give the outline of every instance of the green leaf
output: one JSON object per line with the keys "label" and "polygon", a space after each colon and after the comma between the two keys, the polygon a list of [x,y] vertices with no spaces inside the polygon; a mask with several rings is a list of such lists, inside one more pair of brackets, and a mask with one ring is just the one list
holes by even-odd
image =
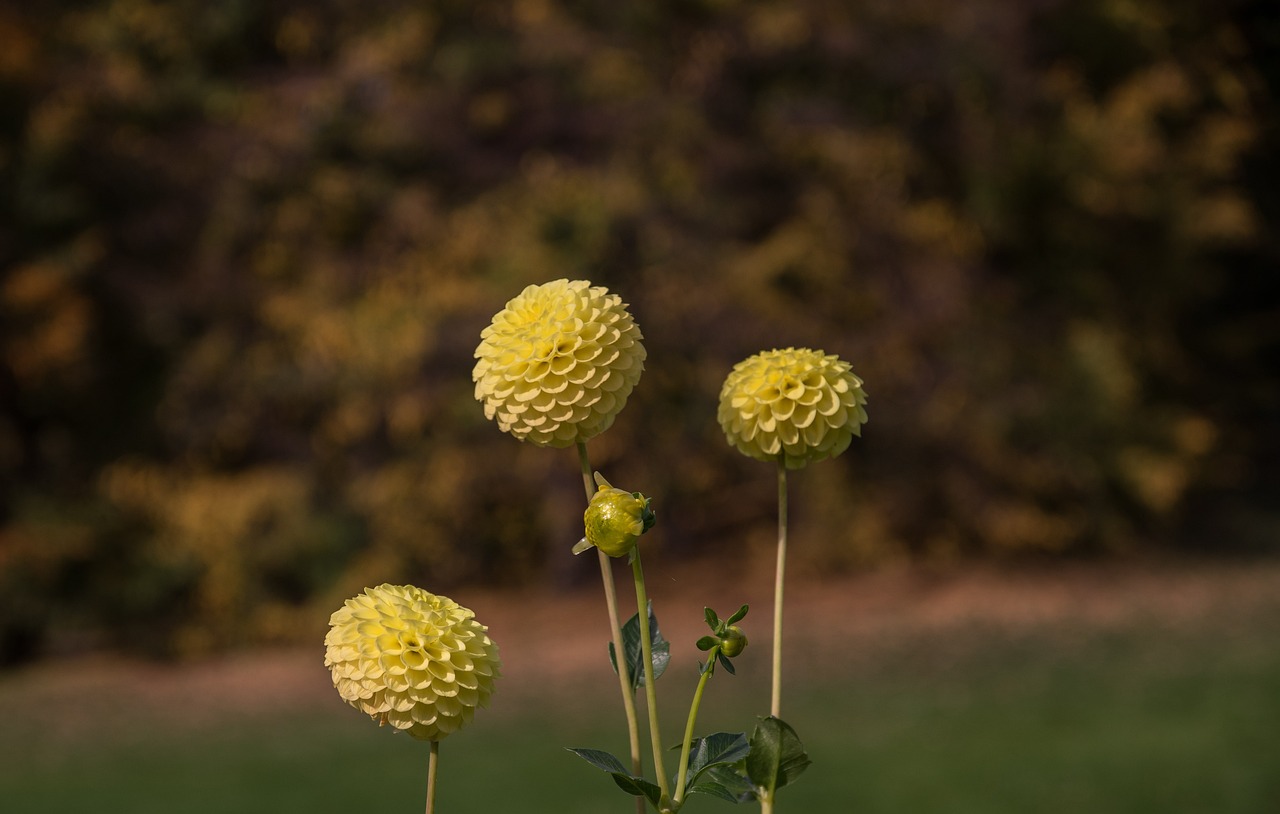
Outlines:
{"label": "green leaf", "polygon": [[701,651],[706,651],[710,649],[720,642],[719,638],[715,636],[704,636],[696,641],[696,647]]}
{"label": "green leaf", "polygon": [[730,764],[716,764],[704,771],[688,788],[688,794],[704,794],[722,799],[734,803],[748,802],[756,797],[756,793],[750,781]]}
{"label": "green leaf", "polygon": [[611,773],[615,783],[624,791],[634,796],[645,796],[657,808],[661,797],[661,789],[653,783],[642,778],[638,778],[624,773]]}
{"label": "green leaf", "polygon": [[629,774],[620,759],[610,753],[600,750],[584,748],[567,748],[572,752],[598,768],[607,772]]}
{"label": "green leaf", "polygon": [[[629,619],[622,629],[624,648],[627,655],[627,666],[632,688],[637,689],[644,686],[643,656],[638,613]],[[650,601],[647,605],[649,620],[653,673],[655,681],[665,672],[670,660],[670,643],[663,638]],[[617,659],[614,645],[609,643],[610,662],[617,673]]]}
{"label": "green leaf", "polygon": [[730,675],[735,675],[736,671],[731,662],[722,652],[717,652],[717,658],[719,662],[726,670]]}
{"label": "green leaf", "polygon": [[750,751],[745,762],[748,776],[761,792],[761,797],[770,798],[775,790],[793,782],[810,765],[810,761],[797,734],[792,727],[776,717],[762,718],[750,737]]}
{"label": "green leaf", "polygon": [[699,774],[715,765],[735,763],[748,755],[750,747],[747,737],[742,733],[727,733],[721,732],[694,740],[691,746],[688,773],[692,781],[696,781]]}
{"label": "green leaf", "polygon": [[598,768],[610,774],[619,788],[634,796],[645,796],[657,807],[661,796],[660,787],[642,778],[631,775],[622,764],[621,760],[612,754],[601,750],[585,748],[567,748],[572,752]]}
{"label": "green leaf", "polygon": [[713,632],[717,631],[720,621],[715,611],[709,607],[704,607],[704,617],[706,622]]}
{"label": "green leaf", "polygon": [[725,622],[726,625],[732,625],[744,618],[748,614],[749,605],[745,604],[729,618]]}

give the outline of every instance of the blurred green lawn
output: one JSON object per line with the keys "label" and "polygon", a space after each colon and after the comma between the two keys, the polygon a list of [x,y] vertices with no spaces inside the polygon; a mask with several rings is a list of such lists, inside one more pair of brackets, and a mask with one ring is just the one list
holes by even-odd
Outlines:
{"label": "blurred green lawn", "polygon": [[[900,643],[871,658],[801,681],[802,665],[794,665],[784,715],[805,739],[814,764],[798,784],[780,795],[781,812],[984,812],[1261,814],[1280,811],[1280,664],[1274,611],[1243,622],[1180,631],[1156,626],[1012,636],[978,629],[929,641]],[[338,703],[307,715],[294,711],[228,720],[193,732],[155,722],[132,734],[105,725],[97,742],[78,742],[51,755],[27,748],[33,729],[0,727],[0,809],[21,814],[98,811],[146,814],[153,812],[410,812],[422,810],[426,747],[379,729]],[[506,711],[480,716],[473,728],[443,743],[438,811],[447,814],[513,811],[592,812],[634,810],[609,779],[560,747],[591,746],[622,751],[612,695],[575,697],[551,690],[547,698],[504,704]],[[701,732],[747,725],[767,695],[758,668],[732,679],[718,675],[705,703]],[[661,682],[666,741],[675,742],[693,683],[674,669]],[[688,811],[729,811],[730,803],[695,797]],[[31,709],[31,716],[57,716],[58,709]]]}

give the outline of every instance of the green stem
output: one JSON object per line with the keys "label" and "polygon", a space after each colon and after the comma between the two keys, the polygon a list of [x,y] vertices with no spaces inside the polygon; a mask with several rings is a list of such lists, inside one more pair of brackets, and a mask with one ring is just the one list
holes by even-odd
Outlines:
{"label": "green stem", "polygon": [[696,688],[687,721],[682,746],[676,790],[673,800],[678,804],[683,799],[686,786],[690,751],[694,728],[704,689],[711,675],[714,671],[715,662],[721,646],[717,644],[708,651],[706,669],[703,670]]}
{"label": "green stem", "polygon": [[425,814],[432,814],[434,809],[435,793],[438,762],[439,750],[439,740],[431,740],[428,763],[428,773]]}
{"label": "green stem", "polygon": [[[610,558],[596,548],[599,562],[610,624],[619,681],[628,726],[629,742],[633,775],[638,777],[643,775],[638,719],[633,688],[626,661],[625,650],[618,612],[618,605]],[[585,493],[589,504],[595,489],[585,442],[578,441],[577,448]],[[636,814],[645,814],[644,798],[636,797]]]}
{"label": "green stem", "polygon": [[773,633],[771,715],[780,718],[782,660],[781,654],[785,572],[787,541],[787,486],[785,461],[780,457],[777,465],[778,477],[778,534]]}
{"label": "green stem", "polygon": [[637,546],[631,553],[633,574],[635,585],[642,652],[642,657],[649,725],[657,782],[664,798],[669,796],[668,783],[662,759],[663,749],[659,726],[655,680],[653,672],[651,634],[649,622],[648,603],[639,549]]}

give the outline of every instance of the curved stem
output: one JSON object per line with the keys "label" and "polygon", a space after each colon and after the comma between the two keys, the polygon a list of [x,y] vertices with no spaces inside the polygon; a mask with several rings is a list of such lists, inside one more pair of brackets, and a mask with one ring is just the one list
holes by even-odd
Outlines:
{"label": "curved stem", "polygon": [[639,550],[637,546],[631,552],[633,576],[635,584],[645,686],[649,725],[656,777],[663,797],[667,797],[669,793],[667,779],[662,760],[662,743],[659,727],[655,680],[653,672],[651,632],[649,622],[648,603]]}
{"label": "curved stem", "polygon": [[[626,653],[619,619],[617,598],[610,558],[596,548],[599,562],[610,624],[618,676],[628,727],[630,750],[633,774],[638,777],[643,775],[638,719],[633,688],[626,660]],[[577,449],[584,487],[588,503],[595,490],[585,442],[578,441]],[[644,798],[636,797],[637,814],[644,814]],[[647,624],[647,615],[644,619]]]}
{"label": "curved stem", "polygon": [[784,460],[780,457],[777,465],[778,477],[778,534],[774,613],[771,709],[772,716],[780,718],[782,660],[781,655],[784,590],[787,537],[787,492],[786,469]]}
{"label": "curved stem", "polygon": [[694,694],[686,725],[682,747],[676,789],[673,799],[677,804],[683,799],[686,785],[691,744],[697,716],[704,689],[714,669],[716,659],[721,647],[717,644],[708,651],[708,658],[707,665],[701,675]]}
{"label": "curved stem", "polygon": [[431,740],[428,763],[428,773],[425,814],[432,814],[434,809],[435,792],[439,750],[439,740]]}

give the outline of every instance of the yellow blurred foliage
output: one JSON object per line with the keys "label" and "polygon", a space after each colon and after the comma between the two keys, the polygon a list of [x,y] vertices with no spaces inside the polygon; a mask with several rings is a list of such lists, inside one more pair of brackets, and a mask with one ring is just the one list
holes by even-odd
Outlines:
{"label": "yellow blurred foliage", "polygon": [[1274,306],[1265,286],[1277,252],[1271,230],[1276,100],[1258,56],[1263,33],[1240,7],[1157,0],[1100,0],[1051,4],[712,0],[686,7],[521,0],[512,3],[361,6],[328,0],[299,5],[113,0],[0,12],[0,178],[0,660],[9,634],[95,620],[106,638],[162,653],[193,654],[305,631],[315,609],[376,582],[572,583],[582,568],[567,552],[582,510],[574,457],[522,447],[485,421],[469,380],[481,328],[527,284],[587,278],[622,295],[646,336],[646,373],[614,427],[591,443],[594,463],[655,497],[662,523],[654,543],[693,557],[769,545],[771,476],[727,447],[714,419],[716,391],[734,362],[771,347],[815,346],[849,361],[872,395],[870,424],[852,451],[805,474],[794,498],[798,562],[815,574],[899,559],[1112,551],[1171,542],[1198,513],[1257,500],[1270,482],[1264,450],[1275,448]]}

